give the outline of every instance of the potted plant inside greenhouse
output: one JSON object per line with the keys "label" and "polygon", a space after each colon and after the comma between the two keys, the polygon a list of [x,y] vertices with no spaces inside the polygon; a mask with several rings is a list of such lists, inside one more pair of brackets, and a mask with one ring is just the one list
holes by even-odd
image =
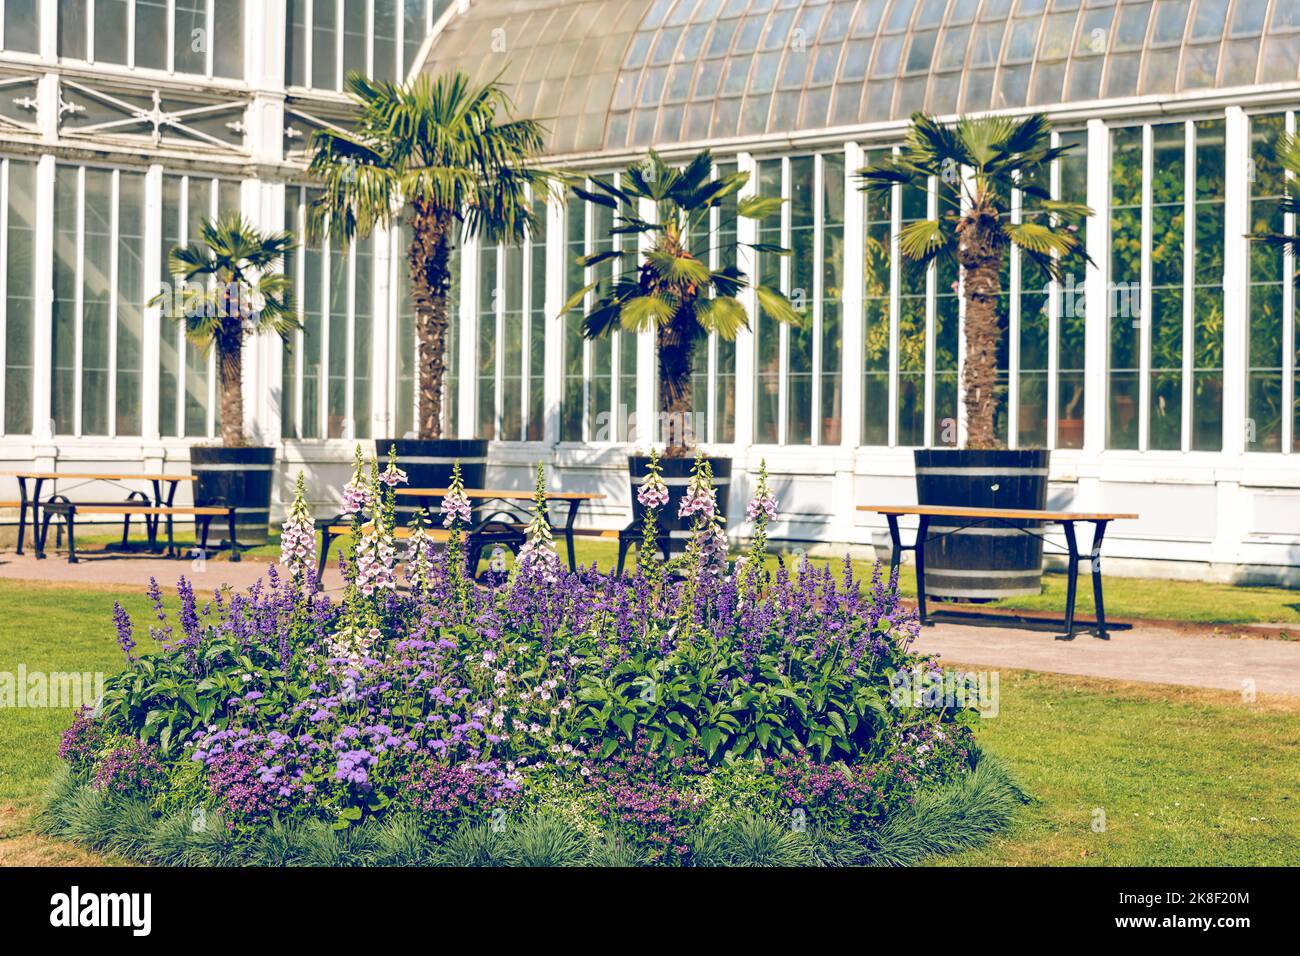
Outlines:
{"label": "potted plant inside greenhouse", "polygon": [[[904,257],[924,265],[944,259],[958,263],[964,308],[965,351],[961,382],[966,427],[964,448],[918,449],[914,452],[918,504],[1039,510],[1045,507],[1051,453],[1049,449],[1007,449],[998,423],[1007,423],[1003,385],[999,383],[998,350],[1004,333],[1002,271],[1009,249],[1017,248],[1023,263],[1055,282],[1063,282],[1066,272],[1089,264],[1077,226],[1093,212],[1085,205],[1053,198],[1050,188],[1052,164],[1069,151],[1068,145],[1053,146],[1050,123],[1041,113],[1025,117],[965,117],[947,125],[920,113],[913,115],[902,149],[881,163],[859,172],[863,189],[887,194],[897,187],[937,192],[936,217],[907,223],[900,232],[899,247]],[[1015,532],[993,535],[988,528],[962,526],[970,520],[933,518],[925,552],[927,591],[934,596],[983,600],[1041,591],[1042,542],[1037,536]],[[1019,194],[1020,215],[1013,216],[1011,196]],[[1020,522],[1024,529],[1034,529],[1033,522]]]}
{"label": "potted plant inside greenhouse", "polygon": [[215,349],[219,388],[221,436],[220,446],[194,445],[190,450],[191,468],[197,479],[194,492],[195,505],[204,506],[221,502],[236,509],[236,538],[241,545],[261,544],[267,542],[276,448],[250,444],[244,426],[243,387],[243,346],[248,337],[276,333],[286,342],[299,325],[291,298],[291,283],[278,266],[294,243],[288,232],[262,233],[235,213],[200,224],[200,242],[172,249],[167,263],[176,285],[155,297],[150,304],[162,304],[163,316],[182,324],[188,337],[203,353]]}
{"label": "potted plant inside greenhouse", "polygon": [[[731,262],[716,270],[709,266],[709,248],[713,235],[735,231],[737,218],[760,220],[779,213],[784,200],[778,197],[740,196],[749,180],[749,172],[716,173],[712,154],[705,150],[682,168],[672,167],[653,151],[642,161],[629,167],[616,183],[593,178],[593,191],[574,185],[577,196],[614,211],[614,235],[634,238],[614,248],[579,257],[577,263],[591,272],[592,281],[576,291],[565,304],[564,313],[587,308],[582,329],[586,338],[599,339],[619,330],[630,332],[654,331],[657,362],[659,436],[665,452],[657,465],[671,496],[659,513],[660,528],[671,540],[684,538],[690,519],[678,517],[678,503],[689,483],[698,431],[693,424],[693,375],[696,350],[713,334],[732,341],[750,320],[739,296],[752,287],[748,276]],[[752,284],[759,310],[774,321],[798,324],[802,316],[783,293],[765,285]],[[650,464],[649,456],[634,453],[628,457],[635,526],[640,524],[644,507],[635,492]],[[711,473],[720,493],[719,512],[727,514],[731,459],[708,457]],[[740,243],[755,251],[787,256],[789,250],[767,243]],[[641,218],[641,202],[654,206],[653,219]],[[722,222],[710,228],[715,208]]]}
{"label": "potted plant inside greenhouse", "polygon": [[322,129],[315,133],[309,171],[323,186],[309,218],[309,232],[318,237],[331,235],[346,244],[405,219],[411,233],[406,255],[416,333],[418,414],[415,432],[376,442],[384,454],[394,445],[414,488],[448,487],[454,462],[459,462],[466,487],[482,488],[485,483],[488,441],[480,438],[457,440],[445,411],[452,250],[465,238],[480,237],[489,242],[520,242],[539,225],[536,206],[529,197],[555,180],[534,162],[544,146],[543,128],[531,119],[510,119],[514,105],[496,81],[476,86],[460,71],[432,78],[423,75],[404,85],[368,79],[359,73],[350,74],[345,85],[359,112],[352,130]]}

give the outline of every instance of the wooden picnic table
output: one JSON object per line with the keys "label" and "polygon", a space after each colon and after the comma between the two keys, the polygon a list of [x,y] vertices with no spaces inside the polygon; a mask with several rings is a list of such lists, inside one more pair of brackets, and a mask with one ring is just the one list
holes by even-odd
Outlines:
{"label": "wooden picnic table", "polygon": [[[494,513],[480,523],[471,534],[479,551],[483,544],[500,543],[515,548],[521,534],[520,525],[528,522],[518,520],[526,516],[518,503],[533,500],[536,495],[534,491],[492,489],[464,489],[463,493],[467,499],[488,502],[500,502],[504,509]],[[600,493],[549,491],[544,494],[548,502],[567,503],[568,507],[563,525],[552,525],[553,530],[563,533],[566,544],[570,571],[576,571],[575,536],[581,532],[574,525],[583,502],[605,499],[605,495]],[[445,497],[449,492],[449,488],[403,488],[396,491],[397,496],[419,498],[422,507],[429,508],[432,500]]]}
{"label": "wooden picnic table", "polygon": [[[43,541],[37,540],[41,529],[39,513],[43,485],[48,481],[54,486],[60,481],[73,481],[81,485],[102,481],[119,485],[128,481],[148,482],[152,485],[153,497],[151,503],[154,508],[172,508],[176,490],[180,482],[192,482],[198,480],[194,474],[139,473],[123,472],[66,472],[27,470],[1,473],[18,481],[20,498],[19,505],[20,510],[17,554],[23,554],[25,529],[29,513],[33,537],[38,542],[38,551],[43,550]],[[143,504],[144,494],[128,490],[128,502],[137,495]],[[124,525],[124,542],[129,525],[129,516]],[[34,483],[29,494],[28,481]],[[151,536],[156,535],[156,528],[152,528]],[[163,489],[164,483],[168,486],[165,495]],[[88,502],[85,504],[100,504],[100,502]],[[150,517],[146,515],[144,520],[149,521]],[[152,520],[158,521],[156,514]]]}
{"label": "wooden picnic table", "polygon": [[[928,537],[930,517],[953,517],[969,519],[970,523],[942,532],[948,535],[974,526],[993,525],[1007,527],[1038,537],[1034,532],[1013,522],[1030,521],[1062,525],[1067,543],[1068,579],[1065,626],[1068,640],[1074,636],[1078,570],[1081,559],[1075,525],[1080,522],[1093,524],[1092,544],[1089,555],[1096,612],[1096,629],[1098,638],[1107,639],[1102,585],[1100,552],[1106,528],[1111,520],[1137,520],[1138,514],[1113,512],[1076,512],[1056,510],[978,508],[974,507],[921,505],[858,505],[857,510],[884,515],[888,523],[892,546],[891,574],[897,569],[903,551],[913,551],[915,558],[919,617],[923,625],[929,624],[926,603],[924,545]],[[899,526],[899,516],[918,516],[917,534],[911,546],[902,544]]]}

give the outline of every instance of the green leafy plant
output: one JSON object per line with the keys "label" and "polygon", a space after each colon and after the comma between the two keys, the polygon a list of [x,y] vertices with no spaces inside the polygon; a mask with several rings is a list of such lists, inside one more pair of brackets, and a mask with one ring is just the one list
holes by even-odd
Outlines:
{"label": "green leafy plant", "polygon": [[162,304],[163,316],[182,325],[189,340],[204,353],[216,349],[223,445],[231,448],[245,444],[243,401],[243,344],[252,335],[276,334],[288,343],[289,334],[300,327],[292,301],[290,279],[277,267],[294,244],[289,232],[262,233],[235,213],[215,220],[203,219],[199,227],[200,241],[170,250],[167,264],[176,288],[160,292],[149,304]]}
{"label": "green leafy plant", "polygon": [[[575,185],[574,192],[586,201],[615,211],[612,235],[630,238],[618,248],[580,257],[578,264],[597,271],[597,278],[573,293],[562,311],[582,310],[590,294],[594,304],[583,320],[584,335],[595,340],[620,328],[630,332],[655,331],[661,414],[667,423],[665,455],[673,457],[685,456],[694,439],[685,423],[693,407],[692,378],[695,347],[712,333],[731,341],[750,320],[738,296],[752,285],[748,276],[732,263],[715,270],[709,266],[713,210],[727,219],[717,232],[734,230],[736,218],[759,220],[778,214],[784,201],[779,197],[739,196],[750,179],[747,171],[715,176],[712,154],[705,150],[680,169],[668,164],[653,150],[644,161],[628,167],[617,184],[593,178],[594,191]],[[760,283],[752,288],[763,314],[777,321],[798,324],[801,316],[782,292]],[[789,255],[789,250],[767,243],[743,244],[755,251]],[[653,206],[653,217],[644,219],[639,208],[643,201]],[[610,262],[609,270],[597,268]]]}
{"label": "green leafy plant", "polygon": [[[1087,205],[1054,199],[1046,185],[1051,165],[1071,147],[1051,145],[1051,125],[1040,113],[1020,119],[1000,116],[964,117],[949,125],[919,112],[912,116],[902,151],[858,173],[864,188],[886,194],[898,186],[927,190],[937,182],[938,216],[909,222],[899,233],[899,248],[905,258],[924,265],[939,259],[956,260],[964,275],[966,353],[962,384],[967,417],[969,447],[998,448],[995,427],[998,390],[997,347],[1001,332],[999,317],[1003,260],[1011,245],[1052,279],[1061,279],[1061,260],[1082,250],[1074,225],[1094,213]],[[1018,189],[1048,215],[1012,222],[1009,197]]]}

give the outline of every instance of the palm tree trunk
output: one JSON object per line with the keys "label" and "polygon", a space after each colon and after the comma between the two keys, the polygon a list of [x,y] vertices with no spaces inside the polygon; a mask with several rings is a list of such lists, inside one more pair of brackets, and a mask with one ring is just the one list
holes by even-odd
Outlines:
{"label": "palm tree trunk", "polygon": [[1001,447],[995,429],[998,348],[1001,336],[999,317],[1001,247],[991,230],[997,227],[996,214],[992,218],[991,228],[987,218],[974,213],[963,225],[958,257],[965,272],[964,279],[966,352],[962,377],[963,396],[967,422],[967,448],[984,449]]}
{"label": "palm tree trunk", "polygon": [[693,352],[694,340],[684,326],[687,320],[695,322],[691,316],[678,316],[672,323],[659,326],[657,333],[657,346],[659,365],[659,380],[660,414],[665,444],[665,457],[685,457],[696,440],[693,425]]}
{"label": "palm tree trunk", "polygon": [[225,331],[220,334],[217,344],[217,360],[220,396],[222,442],[225,447],[239,447],[245,445],[242,387],[242,335],[238,332]]}
{"label": "palm tree trunk", "polygon": [[444,386],[447,364],[448,295],[450,284],[450,238],[454,221],[453,217],[426,204],[413,204],[411,217],[412,239],[407,255],[418,344],[418,438],[437,439],[442,437]]}

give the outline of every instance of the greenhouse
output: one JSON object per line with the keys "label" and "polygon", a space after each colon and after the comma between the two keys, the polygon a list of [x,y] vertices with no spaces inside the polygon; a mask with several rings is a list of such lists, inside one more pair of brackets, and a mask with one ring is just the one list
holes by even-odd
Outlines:
{"label": "greenhouse", "polygon": [[[520,114],[547,128],[547,164],[610,181],[653,147],[674,162],[710,147],[720,171],[750,172],[747,193],[786,198],[781,217],[717,230],[708,245],[712,265],[730,262],[786,293],[805,321],[779,325],[747,301],[753,322],[734,342],[713,338],[694,367],[695,431],[709,450],[731,456],[744,489],[765,460],[784,505],[771,536],[800,545],[878,545],[884,525],[857,505],[911,499],[914,449],[964,443],[962,291],[956,266],[917,267],[899,254],[899,230],[934,213],[946,184],[864,193],[857,173],[898,149],[911,114],[1047,113],[1066,152],[1043,187],[1097,211],[1081,228],[1086,250],[1058,282],[1014,252],[1003,270],[997,428],[1009,448],[1050,448],[1053,506],[1141,512],[1108,543],[1111,566],[1152,574],[1295,583],[1300,577],[1300,415],[1294,262],[1246,234],[1295,230],[1276,210],[1284,174],[1272,151],[1279,132],[1295,131],[1300,98],[1300,0],[161,0],[0,0],[0,263],[0,470],[130,463],[150,470],[184,467],[190,448],[220,434],[215,368],[150,301],[167,280],[166,252],[193,238],[200,218],[234,208],[262,227],[304,233],[316,186],[304,174],[312,132],[349,125],[348,72],[393,80],[460,69],[482,82],[500,74]],[[604,529],[630,522],[626,454],[657,440],[655,345],[650,332],[587,341],[562,304],[588,280],[576,257],[616,248],[615,213],[575,197],[555,202],[537,194],[545,225],[519,245],[467,241],[457,250],[445,415],[449,435],[490,439],[488,487],[526,487],[541,460],[565,489],[606,493],[587,518]],[[286,261],[304,326],[287,350],[273,337],[251,342],[244,360],[246,428],[261,442],[279,445],[276,500],[287,504],[300,469],[323,496],[345,484],[356,442],[412,432],[417,414],[414,315],[407,287],[402,227],[351,244],[305,242]],[[1029,195],[1007,197],[1015,222],[1043,215]],[[730,532],[744,538],[743,492],[735,494]],[[792,256],[749,252],[752,241],[788,247]]]}

